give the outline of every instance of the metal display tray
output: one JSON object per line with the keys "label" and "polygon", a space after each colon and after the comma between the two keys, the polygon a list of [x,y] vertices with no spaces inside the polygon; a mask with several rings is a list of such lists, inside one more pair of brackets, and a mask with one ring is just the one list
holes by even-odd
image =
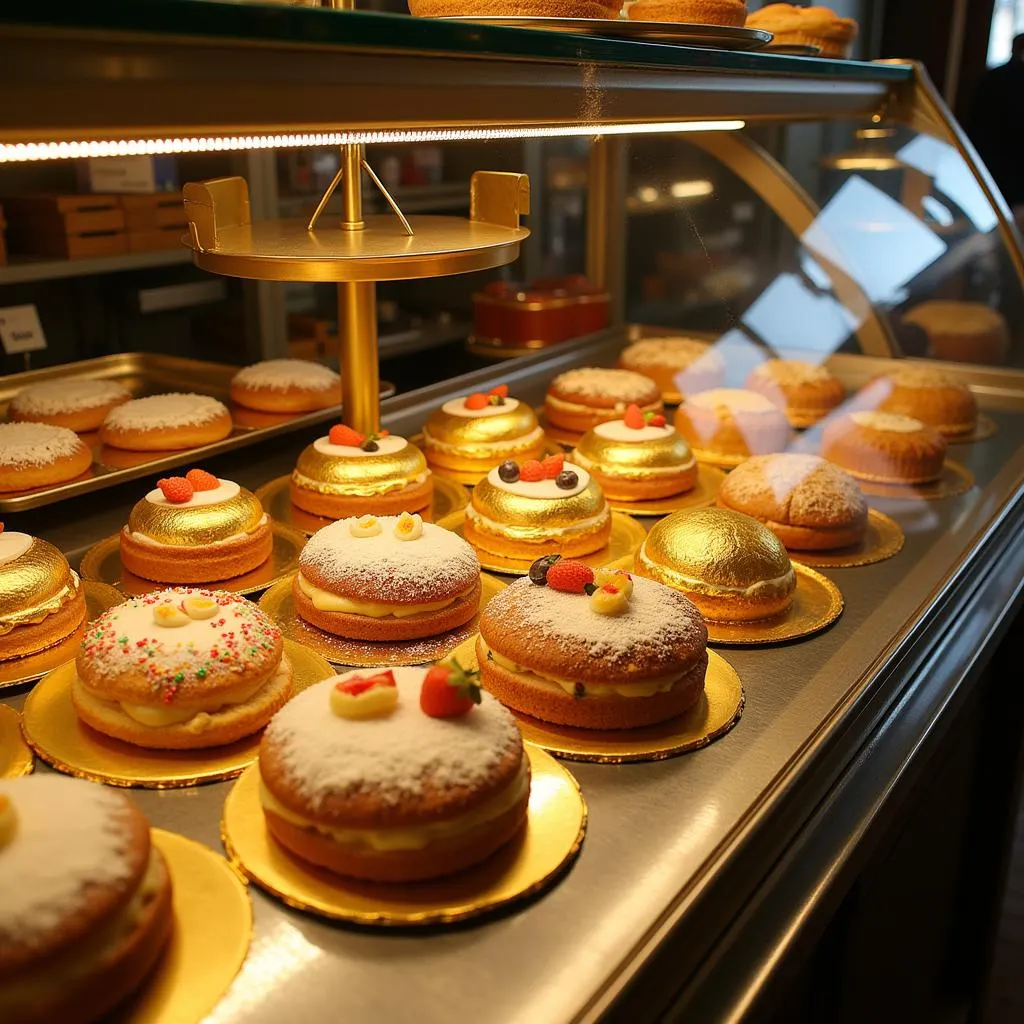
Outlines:
{"label": "metal display tray", "polygon": [[[262,440],[337,418],[341,405],[307,414],[269,414],[240,409],[232,404],[229,397],[230,381],[240,367],[152,353],[121,353],[60,366],[14,374],[0,378],[0,419],[6,419],[7,407],[17,392],[29,385],[47,381],[85,379],[113,380],[127,388],[135,398],[166,392],[196,392],[216,398],[229,407],[233,420],[233,431],[224,441],[174,452],[122,452],[108,455],[95,432],[81,435],[93,452],[93,465],[82,476],[62,485],[0,495],[0,513],[20,512],[180,466],[254,444]],[[381,381],[381,398],[395,394],[394,385]]]}

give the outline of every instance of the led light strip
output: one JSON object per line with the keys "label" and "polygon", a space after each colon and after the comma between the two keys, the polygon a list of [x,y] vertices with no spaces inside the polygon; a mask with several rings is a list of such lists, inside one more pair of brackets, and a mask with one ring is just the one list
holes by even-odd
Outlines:
{"label": "led light strip", "polygon": [[214,137],[139,139],[114,141],[34,142],[0,144],[0,163],[138,155],[148,155],[332,146],[352,144],[407,143],[433,141],[462,141],[523,138],[543,138],[724,131],[736,131],[746,126],[743,120],[719,120],[715,121],[687,121],[600,125],[567,125],[434,129],[405,129]]}

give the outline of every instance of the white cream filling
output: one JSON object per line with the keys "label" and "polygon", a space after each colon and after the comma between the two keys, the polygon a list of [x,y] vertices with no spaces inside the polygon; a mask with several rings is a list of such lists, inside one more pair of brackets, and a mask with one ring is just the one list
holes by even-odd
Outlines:
{"label": "white cream filling", "polygon": [[[712,596],[716,593],[724,593],[735,594],[746,597],[756,598],[765,594],[769,595],[781,589],[788,589],[795,579],[794,571],[790,569],[786,574],[773,579],[758,581],[746,587],[711,584],[705,581],[689,577],[677,570],[673,570],[673,577],[681,581],[681,585],[691,589],[695,592]],[[641,548],[641,555],[648,564],[653,565],[644,548]]]}
{"label": "white cream filling", "polygon": [[[252,532],[260,528],[268,523],[268,517],[265,513],[260,519],[253,531],[248,533],[244,532],[239,532],[215,541],[207,541],[198,546],[205,547],[214,547],[232,544],[252,536]],[[134,532],[130,534],[132,539],[143,545],[155,548],[162,548],[179,551],[184,545],[167,544],[141,532]]]}
{"label": "white cream filling", "polygon": [[489,471],[487,478],[489,484],[497,489],[519,496],[534,499],[551,500],[572,497],[582,492],[590,483],[590,475],[579,466],[566,460],[563,464],[563,471],[575,472],[577,476],[577,483],[571,488],[560,488],[554,479],[546,478],[536,481],[525,481],[521,479],[509,483],[501,479],[498,466]]}
{"label": "white cream filling", "polygon": [[629,467],[612,464],[604,465],[598,465],[582,455],[579,451],[575,451],[572,456],[578,464],[591,471],[595,470],[607,476],[616,476],[641,480],[651,477],[665,477],[678,475],[690,469],[697,463],[692,456],[688,461],[677,466],[665,467]]}
{"label": "white cream filling", "polygon": [[452,444],[439,440],[430,433],[425,425],[423,433],[425,444],[429,448],[455,453],[470,451],[483,447],[496,454],[507,452],[513,452],[537,443],[543,438],[543,430],[539,427],[517,438],[503,441],[487,441],[469,442],[462,444]]}
{"label": "white cream filling", "polygon": [[[606,415],[611,413],[622,415],[632,401],[617,401],[613,407],[583,405],[567,401],[549,393],[545,399],[546,403],[554,408],[563,410],[567,412]],[[657,402],[640,406],[641,411],[653,410],[657,408]]]}
{"label": "white cream filling", "polygon": [[28,551],[33,542],[32,536],[14,531],[6,532],[0,533],[0,566],[22,556]]}
{"label": "white cream filling", "polygon": [[410,486],[414,486],[423,483],[431,475],[429,470],[408,479],[402,478],[392,482],[378,482],[369,489],[363,484],[346,485],[320,481],[310,478],[296,470],[292,474],[292,479],[298,487],[318,493],[335,494],[343,496],[368,497],[384,494]]}
{"label": "white cream filling", "polygon": [[297,578],[299,588],[311,601],[316,609],[322,611],[362,615],[374,618],[383,618],[387,617],[406,618],[417,614],[440,610],[467,596],[476,587],[475,583],[465,590],[449,598],[437,601],[412,604],[391,604],[384,602],[361,601],[333,594],[312,584],[299,572]]}
{"label": "white cream filling", "polygon": [[667,424],[659,427],[647,424],[639,428],[628,427],[623,420],[615,420],[599,424],[593,428],[595,434],[606,439],[618,442],[634,443],[652,440],[662,440],[675,433],[675,429]]}
{"label": "white cream filling", "polygon": [[241,487],[233,481],[218,478],[218,486],[214,489],[203,491],[195,491],[190,499],[184,502],[170,502],[159,488],[154,489],[146,494],[145,500],[151,504],[162,507],[181,508],[190,508],[203,507],[231,500],[240,494]]}
{"label": "white cream filling", "polygon": [[488,405],[481,409],[468,409],[465,405],[465,397],[450,400],[442,405],[442,410],[445,414],[467,418],[487,418],[513,411],[520,405],[519,400],[507,397],[502,405]]}
{"label": "white cream filling", "polygon": [[[478,528],[496,535],[529,540],[536,539],[537,528],[532,526],[517,526],[513,524],[498,523],[481,514],[470,504],[465,510],[466,518],[473,521]],[[550,528],[549,535],[552,539],[562,536],[571,536],[582,533],[588,532],[601,525],[608,519],[610,513],[607,504],[599,515],[575,521],[570,525]]]}
{"label": "white cream filling", "polygon": [[361,447],[345,445],[336,445],[331,443],[328,437],[322,437],[315,440],[313,444],[314,449],[321,454],[331,457],[360,458],[375,456],[396,454],[404,449],[408,443],[403,437],[392,435],[376,439],[377,451],[365,451]]}

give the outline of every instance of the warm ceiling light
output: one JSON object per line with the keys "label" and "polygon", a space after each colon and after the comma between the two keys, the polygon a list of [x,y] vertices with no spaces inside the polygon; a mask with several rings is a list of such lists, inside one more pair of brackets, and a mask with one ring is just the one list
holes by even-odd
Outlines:
{"label": "warm ceiling light", "polygon": [[712,181],[705,179],[696,179],[694,180],[683,180],[672,183],[669,190],[671,195],[675,198],[680,199],[695,198],[709,195],[713,193],[714,187]]}
{"label": "warm ceiling light", "polygon": [[652,203],[658,200],[659,194],[658,190],[651,186],[645,186],[638,189],[637,195],[640,201],[644,203]]}
{"label": "warm ceiling light", "polygon": [[621,124],[532,125],[497,127],[436,129],[401,129],[212,137],[189,137],[96,141],[0,143],[0,163],[138,155],[149,155],[333,146],[349,144],[366,144],[530,138],[550,138],[603,135],[666,134],[740,130],[746,125],[742,120],[625,123]]}

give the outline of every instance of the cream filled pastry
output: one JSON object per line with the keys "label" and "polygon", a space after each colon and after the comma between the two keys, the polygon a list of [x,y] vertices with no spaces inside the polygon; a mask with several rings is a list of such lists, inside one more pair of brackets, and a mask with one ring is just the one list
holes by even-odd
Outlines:
{"label": "cream filled pastry", "polygon": [[567,371],[554,378],[550,383],[545,400],[544,414],[551,424],[566,431],[582,434],[599,423],[620,418],[630,404],[637,404],[643,412],[661,413],[663,410],[659,388],[652,379],[630,370],[587,367]]}
{"label": "cream filled pastry", "polygon": [[369,513],[378,514],[421,513],[429,509],[433,495],[433,481],[423,453],[405,439],[383,431],[368,437],[343,424],[332,426],[328,436],[319,438],[301,452],[291,479],[290,491],[293,504],[306,512],[335,520]]}
{"label": "cream filled pastry", "polygon": [[292,693],[292,672],[278,627],[255,605],[239,595],[184,587],[159,591],[119,604],[90,623],[76,660],[77,676],[72,686],[72,699],[80,719],[97,731],[140,747],[171,749],[207,748],[229,743],[259,731]]}
{"label": "cream filled pastry", "polygon": [[748,376],[746,387],[763,395],[784,412],[793,427],[803,428],[814,425],[843,402],[846,393],[843,385],[822,365],[800,360],[770,359],[757,366]]}
{"label": "cream filled pastry", "polygon": [[786,416],[770,399],[755,391],[731,388],[718,388],[688,396],[676,411],[675,424],[681,435],[688,441],[698,458],[728,466],[736,465],[752,455],[773,453],[784,449],[790,440],[790,429]]}
{"label": "cream filled pastry", "polygon": [[0,522],[0,661],[34,654],[66,639],[77,631],[86,616],[85,596],[78,575],[71,569],[65,556],[53,545],[24,533],[7,531]]}
{"label": "cream filled pastry", "polygon": [[192,469],[184,476],[163,479],[134,506],[119,538],[121,562],[126,570],[144,579],[173,584],[205,583],[229,579],[251,571],[270,558],[273,542],[270,523],[259,501],[253,494],[232,481],[218,478],[200,469]]}
{"label": "cream filled pastry", "polygon": [[480,599],[480,564],[470,545],[452,532],[422,521],[419,515],[403,513],[399,517],[366,515],[333,523],[314,534],[301,553],[293,588],[296,611],[305,621],[331,634],[364,640],[397,641],[437,635],[465,624],[476,614]]}
{"label": "cream filled pastry", "polygon": [[451,662],[428,667],[353,671],[314,685],[289,702],[268,726],[260,748],[261,801],[269,832],[291,855],[346,876],[385,882],[411,881],[455,873],[486,859],[524,828],[529,800],[530,772],[519,732],[510,714],[494,698],[480,692],[474,674]]}
{"label": "cream filled pastry", "polygon": [[655,337],[636,341],[623,350],[619,358],[619,366],[649,377],[658,385],[665,401],[678,404],[685,395],[721,386],[725,376],[725,365],[722,356],[709,343],[688,337]]}
{"label": "cream filled pastry", "polygon": [[586,469],[558,455],[519,464],[509,459],[492,470],[475,488],[465,514],[464,533],[466,540],[479,550],[507,557],[529,560],[559,550],[567,555],[580,555],[599,550],[607,543],[611,530],[611,514],[601,487]]}

